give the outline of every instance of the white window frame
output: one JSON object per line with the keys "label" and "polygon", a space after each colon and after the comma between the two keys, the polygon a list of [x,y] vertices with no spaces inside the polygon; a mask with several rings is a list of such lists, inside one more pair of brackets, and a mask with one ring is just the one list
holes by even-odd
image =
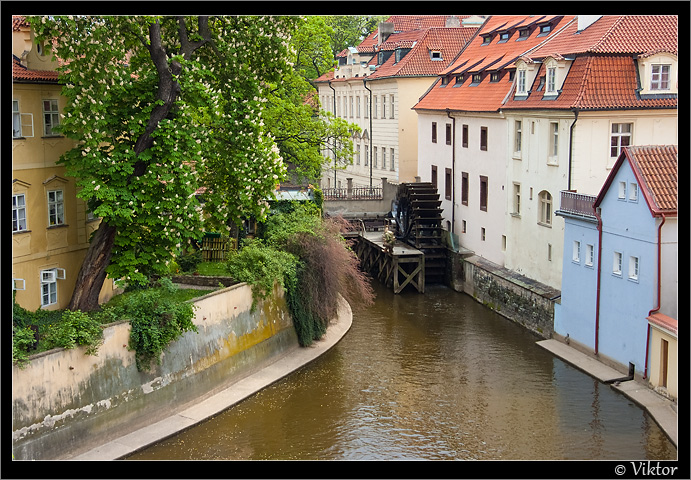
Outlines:
{"label": "white window frame", "polygon": [[361,161],[361,144],[359,143],[357,143],[356,148],[356,164],[359,165],[360,165]]}
{"label": "white window frame", "polygon": [[538,196],[539,200],[539,215],[538,224],[545,226],[551,227],[553,214],[552,207],[553,197],[549,192],[545,190],[540,192]]}
{"label": "white window frame", "polygon": [[523,69],[519,69],[517,72],[516,81],[517,88],[516,91],[516,95],[523,96],[527,95],[527,70]]}
{"label": "white window frame", "polygon": [[557,164],[558,154],[559,132],[559,122],[549,122],[550,134],[550,146],[549,144],[550,151],[548,157],[548,164],[555,165]]}
{"label": "white window frame", "polygon": [[394,105],[395,107],[395,96],[394,94],[390,94],[390,113],[389,117],[390,119],[394,119],[395,117],[395,110]]}
{"label": "white window frame", "polygon": [[386,99],[386,95],[382,95],[381,97],[382,103],[381,117],[382,119],[386,119],[386,103],[387,103]]}
{"label": "white window frame", "polygon": [[378,118],[378,98],[375,94],[372,99],[372,109],[373,107],[372,118],[374,119]]}
{"label": "white window frame", "polygon": [[514,150],[515,156],[520,157],[521,152],[522,148],[522,120],[515,120],[514,125]]}
{"label": "white window frame", "polygon": [[613,254],[613,272],[612,270],[613,275],[620,276],[621,278],[622,272],[622,260],[623,256],[621,252],[616,252],[616,250]]}
{"label": "white window frame", "polygon": [[626,198],[626,181],[619,181],[618,184],[618,199],[623,200],[627,199]]}
{"label": "white window frame", "polygon": [[382,160],[381,167],[382,169],[386,169],[386,147],[381,147],[381,152]]}
{"label": "white window frame", "polygon": [[640,259],[636,256],[629,256],[629,269],[628,276],[629,280],[638,281],[639,277]]}
{"label": "white window frame", "polygon": [[[650,91],[668,91],[670,90],[672,67],[670,64],[651,64],[651,70]],[[666,76],[666,80],[662,79],[665,74]]]}
{"label": "white window frame", "polygon": [[[58,136],[60,135],[52,131],[56,126],[60,125],[60,114],[58,100],[56,99],[43,99],[42,104],[42,109],[44,129],[44,136]],[[50,110],[46,110],[46,103],[48,103]]]}
{"label": "white window frame", "polygon": [[547,68],[547,80],[546,85],[547,83],[546,94],[556,94],[556,66],[551,66]]}
{"label": "white window frame", "polygon": [[43,307],[57,304],[58,297],[57,290],[57,280],[64,280],[66,277],[65,268],[53,268],[51,269],[45,269],[40,271],[41,295],[41,306]]}
{"label": "white window frame", "polygon": [[361,118],[361,105],[360,98],[358,95],[356,98],[356,118]]}
{"label": "white window frame", "polygon": [[[34,138],[34,132],[33,113],[21,113],[19,106],[19,100],[13,98],[13,138],[17,139],[24,138]],[[29,135],[26,134],[25,129],[31,130]],[[23,121],[28,118],[28,122]]]}
{"label": "white window frame", "polygon": [[513,210],[512,215],[520,217],[521,209],[521,183],[513,183]]}
{"label": "white window frame", "polygon": [[594,262],[594,245],[592,244],[587,244],[586,246],[585,265],[589,267],[592,267]]}
{"label": "white window frame", "polygon": [[629,195],[628,200],[631,202],[638,202],[638,184],[633,182],[632,181],[629,185]]}
{"label": "white window frame", "polygon": [[[612,123],[610,130],[610,159],[617,159],[621,153],[622,148],[633,144],[633,122],[622,122],[620,123]],[[624,126],[629,126],[629,132],[622,131]],[[622,141],[624,138],[628,138],[627,144],[623,145]]]}
{"label": "white window frame", "polygon": [[[65,211],[64,192],[61,188],[57,190],[49,190],[47,193],[48,217],[48,225],[50,226],[65,225]],[[58,191],[60,193],[61,199],[58,201],[57,196]],[[51,200],[51,194],[56,194],[54,200]],[[55,207],[55,211],[53,213],[51,210],[52,205]],[[55,217],[55,221],[53,223],[53,217]]]}
{"label": "white window frame", "polygon": [[395,161],[394,163],[395,155],[395,150],[392,146],[392,148],[390,148],[390,169],[391,171],[395,171]]}
{"label": "white window frame", "polygon": [[[13,197],[12,213],[13,217],[13,232],[23,232],[28,230],[28,227],[26,211],[26,198],[25,194],[14,194]],[[23,205],[19,206],[18,201],[19,197],[22,197],[23,201]],[[23,212],[23,228],[21,228],[21,224],[20,220],[22,220],[20,213]],[[17,224],[17,229],[14,228],[15,223]]]}
{"label": "white window frame", "polygon": [[572,262],[580,264],[580,252],[581,242],[579,241],[573,241],[572,258]]}
{"label": "white window frame", "polygon": [[24,291],[26,290],[25,283],[25,279],[13,278],[13,290],[16,291]]}
{"label": "white window frame", "polygon": [[376,147],[373,147],[373,153],[372,164],[373,168],[378,168],[378,147],[374,146]]}

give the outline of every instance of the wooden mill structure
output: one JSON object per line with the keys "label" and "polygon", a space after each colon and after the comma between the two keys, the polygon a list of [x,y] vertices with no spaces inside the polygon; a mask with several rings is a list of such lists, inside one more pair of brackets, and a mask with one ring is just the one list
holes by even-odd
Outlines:
{"label": "wooden mill structure", "polygon": [[[442,240],[442,211],[438,192],[433,184],[416,182],[400,184],[387,226],[395,235],[396,240],[393,246],[385,246],[383,238],[383,230],[373,229],[367,230],[364,225],[357,235],[354,249],[361,263],[361,268],[386,285],[393,288],[394,293],[400,293],[407,285],[416,288],[418,292],[424,293],[426,283],[443,283],[446,266],[446,249]],[[351,232],[350,238],[356,237]]]}

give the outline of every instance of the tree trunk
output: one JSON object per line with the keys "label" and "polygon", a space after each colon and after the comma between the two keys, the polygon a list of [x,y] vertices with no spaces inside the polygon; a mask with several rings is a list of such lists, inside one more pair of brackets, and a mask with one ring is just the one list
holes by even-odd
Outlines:
{"label": "tree trunk", "polygon": [[106,268],[110,261],[116,232],[116,228],[102,221],[91,241],[78,275],[71,300],[68,309],[72,310],[91,311],[98,309],[98,298],[106,276]]}

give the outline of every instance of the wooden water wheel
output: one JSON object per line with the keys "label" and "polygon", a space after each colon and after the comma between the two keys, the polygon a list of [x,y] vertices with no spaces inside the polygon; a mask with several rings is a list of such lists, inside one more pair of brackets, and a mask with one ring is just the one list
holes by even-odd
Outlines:
{"label": "wooden water wheel", "polygon": [[425,253],[425,283],[443,283],[446,264],[446,249],[442,241],[442,215],[441,202],[436,187],[431,183],[400,183],[394,204],[393,215],[396,221],[397,230],[396,235],[398,239]]}

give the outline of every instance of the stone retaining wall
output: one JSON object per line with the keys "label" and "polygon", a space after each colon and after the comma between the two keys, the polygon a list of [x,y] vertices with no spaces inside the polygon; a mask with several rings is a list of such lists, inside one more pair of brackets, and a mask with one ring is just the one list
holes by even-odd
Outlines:
{"label": "stone retaining wall", "polygon": [[125,320],[104,327],[104,342],[96,356],[85,356],[83,349],[56,349],[33,356],[29,365],[23,370],[13,366],[13,456],[18,460],[62,459],[71,458],[89,449],[158,421],[220,391],[239,379],[263,367],[300,346],[282,292],[277,290],[272,298],[258,303],[253,311],[251,288],[244,282],[193,300],[196,306],[194,322],[200,332],[187,332],[164,352],[160,365],[150,372],[137,372],[133,351],[127,349],[130,327]]}

